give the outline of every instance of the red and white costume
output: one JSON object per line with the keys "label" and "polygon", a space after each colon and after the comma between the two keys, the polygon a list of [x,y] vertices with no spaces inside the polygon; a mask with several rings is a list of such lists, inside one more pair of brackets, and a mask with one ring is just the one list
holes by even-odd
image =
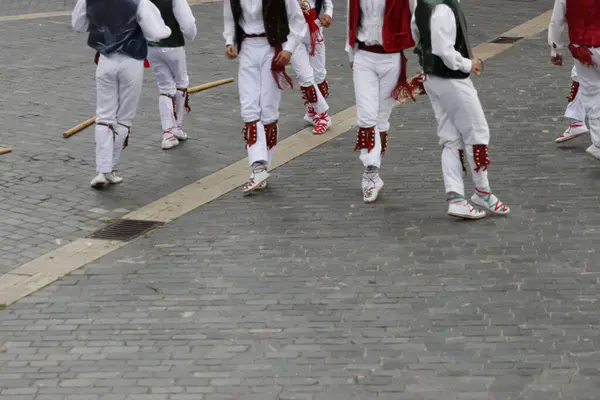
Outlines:
{"label": "red and white costume", "polygon": [[381,156],[386,151],[388,133],[390,126],[389,120],[395,101],[401,97],[412,96],[412,90],[406,79],[406,58],[402,51],[415,46],[410,30],[411,9],[409,0],[348,0],[348,24],[346,50],[352,63],[357,113],[358,137],[354,151],[360,151],[360,158],[365,168],[362,179],[363,200],[368,203],[375,201],[383,184],[378,171],[381,164]]}
{"label": "red and white costume", "polygon": [[[559,55],[562,49],[568,48],[575,59],[576,76],[579,81],[579,94],[589,121],[592,144],[587,150],[589,154],[600,160],[600,0],[555,0],[548,36],[553,57]],[[568,30],[569,41],[564,40],[564,30]]]}
{"label": "red and white costume", "polygon": [[[291,65],[298,79],[306,112],[303,120],[314,126],[313,133],[322,135],[331,125],[331,120],[328,113],[329,107],[326,100],[329,94],[329,89],[326,74],[325,41],[323,35],[323,29],[316,10],[314,0],[297,0],[307,23],[307,31],[298,46],[293,53],[291,60]],[[331,17],[333,13],[333,6],[330,0],[325,2],[325,13]]]}

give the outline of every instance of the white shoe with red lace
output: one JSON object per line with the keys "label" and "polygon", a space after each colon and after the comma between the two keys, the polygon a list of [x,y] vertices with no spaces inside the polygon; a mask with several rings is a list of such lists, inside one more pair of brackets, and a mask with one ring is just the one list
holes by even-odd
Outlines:
{"label": "white shoe with red lace", "polygon": [[447,213],[450,217],[451,216],[464,219],[475,220],[481,219],[487,216],[484,211],[477,209],[470,204],[463,198],[462,200],[454,201],[450,202]]}
{"label": "white shoe with red lace", "polygon": [[252,171],[250,177],[248,181],[244,186],[243,190],[244,194],[248,194],[256,190],[264,189],[266,186],[266,181],[270,176],[265,165],[261,163],[256,163],[252,167]]}
{"label": "white shoe with red lace", "polygon": [[507,206],[496,197],[491,190],[482,190],[476,188],[475,192],[471,198],[471,203],[477,206],[482,208],[491,213],[497,215],[507,215],[510,211],[509,207]]}
{"label": "white shoe with red lace", "polygon": [[171,132],[165,132],[163,135],[162,144],[161,142],[161,147],[163,150],[167,150],[177,146],[179,145],[179,141],[175,135]]}
{"label": "white shoe with red lace", "polygon": [[188,139],[188,137],[187,133],[183,131],[183,127],[182,126],[178,126],[177,128],[172,130],[173,135],[179,140],[177,141],[184,141]]}
{"label": "white shoe with red lace", "polygon": [[577,121],[570,124],[568,128],[555,140],[556,144],[561,143],[575,139],[589,132],[589,130],[586,125],[582,122]]}
{"label": "white shoe with red lace", "polygon": [[368,167],[363,173],[361,183],[362,181],[363,201],[366,203],[372,203],[376,201],[380,192],[384,185],[383,181],[380,177],[377,168],[372,167]]}
{"label": "white shoe with red lace", "polygon": [[313,120],[314,122],[314,127],[313,132],[314,134],[319,135],[323,134],[331,127],[332,123],[331,119],[328,114],[327,112],[324,112],[320,114],[316,114]]}

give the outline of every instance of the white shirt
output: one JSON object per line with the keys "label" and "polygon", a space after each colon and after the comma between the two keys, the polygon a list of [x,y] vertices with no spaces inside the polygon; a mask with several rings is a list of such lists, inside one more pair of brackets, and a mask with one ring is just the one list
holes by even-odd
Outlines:
{"label": "white shirt", "polygon": [[[148,0],[139,0],[137,15],[138,23],[142,30],[144,36],[147,41],[159,41],[170,36],[171,32],[170,28],[166,26],[157,7]],[[86,0],[78,0],[72,13],[72,25],[75,31],[83,33],[89,31],[89,21],[87,15],[87,5]]]}
{"label": "white shirt", "polygon": [[193,41],[197,34],[197,29],[194,16],[190,7],[187,0],[173,0],[173,12],[176,19],[179,25],[181,31],[183,35],[186,40]]}
{"label": "white shirt", "polygon": [[[432,53],[440,58],[446,67],[455,71],[459,70],[465,73],[470,73],[472,68],[472,61],[464,56],[454,48],[457,34],[456,27],[456,20],[452,9],[446,5],[440,4],[435,7],[430,19],[431,39]],[[413,39],[418,43],[420,39],[420,34],[413,14],[411,22],[411,28]]]}
{"label": "white shirt", "polygon": [[[552,50],[551,49],[552,56],[559,54],[558,50],[563,49],[569,44],[568,40],[565,40],[565,31],[567,27],[566,12],[566,0],[555,0],[554,6],[548,30],[548,42]],[[553,47],[555,43],[556,48]]]}
{"label": "white shirt", "polygon": [[[360,0],[360,9],[362,17],[362,21],[357,33],[357,41],[363,42],[367,45],[383,45],[382,34],[383,25],[385,13],[386,0]],[[349,38],[347,38],[345,49],[349,56],[350,62],[353,62],[354,58],[355,49],[349,46]],[[417,0],[409,0],[409,6],[412,14],[414,11]],[[347,20],[347,36],[348,32],[349,20]]]}
{"label": "white shirt", "polygon": [[[283,50],[293,53],[295,49],[307,32],[307,24],[297,0],[285,0],[288,21],[290,32],[285,43],[283,45]],[[243,18],[241,18],[240,23],[242,30],[247,34],[261,34],[265,33],[264,23],[262,13],[262,6],[263,0],[240,0]],[[226,45],[231,45],[235,44],[235,23],[232,12],[230,0],[224,0],[224,29],[223,36],[226,41]]]}
{"label": "white shirt", "polygon": [[[324,0],[323,3],[322,9],[322,13],[327,15],[332,18],[333,18],[333,5],[332,0]],[[311,8],[315,8],[316,2],[315,0],[298,0],[301,1],[306,1],[310,4]]]}

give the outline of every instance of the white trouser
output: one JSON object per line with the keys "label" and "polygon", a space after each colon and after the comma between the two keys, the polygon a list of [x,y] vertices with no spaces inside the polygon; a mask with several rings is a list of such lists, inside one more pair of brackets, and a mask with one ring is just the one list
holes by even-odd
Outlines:
{"label": "white trouser", "polygon": [[271,67],[274,54],[274,50],[263,36],[258,38],[247,38],[243,40],[242,46],[239,56],[239,65],[238,84],[241,108],[241,117],[245,123],[258,121],[262,123],[257,125],[257,142],[247,147],[250,166],[256,161],[263,161],[270,165],[275,148],[268,149],[265,134],[264,126],[278,121],[281,92],[272,74]]}
{"label": "white trouser", "polygon": [[454,192],[464,197],[463,167],[461,160],[461,153],[467,159],[475,187],[484,190],[488,190],[489,184],[486,169],[477,167],[474,155],[474,145],[488,145],[490,137],[489,128],[476,91],[470,78],[462,79],[445,79],[429,75],[424,80],[424,85],[432,106],[438,125],[439,144],[443,146],[442,157],[442,169],[446,193]]}
{"label": "white trouser", "polygon": [[[564,116],[567,118],[572,119],[579,122],[585,122],[586,115],[585,110],[581,97],[580,90],[576,94],[576,95],[572,101],[568,103],[565,112]],[[572,80],[575,82],[579,82],[577,75],[576,66],[573,66],[571,72]]]}
{"label": "white trouser", "polygon": [[[97,172],[104,173],[112,172],[117,167],[123,145],[136,114],[142,88],[144,71],[143,60],[137,60],[121,54],[116,53],[108,56],[100,55],[96,73],[97,98],[95,135],[96,149],[96,162]],[[113,126],[112,130],[103,124]]]}
{"label": "white trouser", "polygon": [[[320,83],[324,81],[326,76],[325,65],[325,47],[324,43],[317,43],[314,56],[309,56],[310,46],[310,37],[307,44],[305,41],[298,44],[291,57],[291,65],[297,77],[297,79],[301,87],[306,87],[313,86],[316,93],[317,101],[310,104],[318,113],[326,112],[329,108],[328,104],[317,86]],[[317,78],[317,70],[315,64],[321,68],[319,78],[322,76],[322,80]],[[319,55],[319,50],[322,50],[322,60],[314,61]]]}
{"label": "white trouser", "polygon": [[187,89],[189,84],[189,78],[187,70],[185,47],[172,47],[174,48],[149,46],[148,51],[148,59],[150,63],[152,71],[156,78],[157,84],[159,91],[159,111],[161,119],[162,131],[166,132],[176,128],[181,129],[183,125],[183,120],[185,109],[185,91],[180,89]]}
{"label": "white trouser", "polygon": [[588,118],[591,138],[592,142],[596,147],[600,147],[600,48],[589,48],[593,55],[593,60],[597,66],[589,67],[582,64],[576,60],[576,73],[580,83],[579,94],[581,94],[582,101]]}
{"label": "white trouser", "polygon": [[399,53],[387,54],[380,54],[359,50],[355,54],[353,66],[353,76],[357,113],[357,125],[362,128],[375,127],[375,144],[371,151],[361,148],[359,157],[365,167],[371,166],[380,167],[382,146],[379,132],[387,132],[390,127],[389,119],[395,102],[391,94],[398,81],[400,70],[400,57]]}

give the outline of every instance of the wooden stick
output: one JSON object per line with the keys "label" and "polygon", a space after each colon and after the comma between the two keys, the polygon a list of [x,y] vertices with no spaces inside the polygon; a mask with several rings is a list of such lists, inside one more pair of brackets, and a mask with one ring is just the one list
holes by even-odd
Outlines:
{"label": "wooden stick", "polygon": [[12,152],[12,148],[0,148],[0,154],[5,154],[10,153]]}
{"label": "wooden stick", "polygon": [[77,133],[95,123],[95,117],[92,117],[63,133],[63,138],[67,138]]}
{"label": "wooden stick", "polygon": [[[235,78],[229,78],[220,80],[203,84],[196,86],[188,88],[188,93],[192,94],[195,93],[207,90],[208,89],[222,85],[233,82]],[[63,133],[63,138],[68,138],[81,131],[86,128],[95,123],[95,117],[92,117],[87,120],[79,124]]]}
{"label": "wooden stick", "polygon": [[188,93],[192,94],[225,84],[230,83],[234,81],[234,78],[226,78],[228,79],[224,79],[195,86],[188,88]]}

